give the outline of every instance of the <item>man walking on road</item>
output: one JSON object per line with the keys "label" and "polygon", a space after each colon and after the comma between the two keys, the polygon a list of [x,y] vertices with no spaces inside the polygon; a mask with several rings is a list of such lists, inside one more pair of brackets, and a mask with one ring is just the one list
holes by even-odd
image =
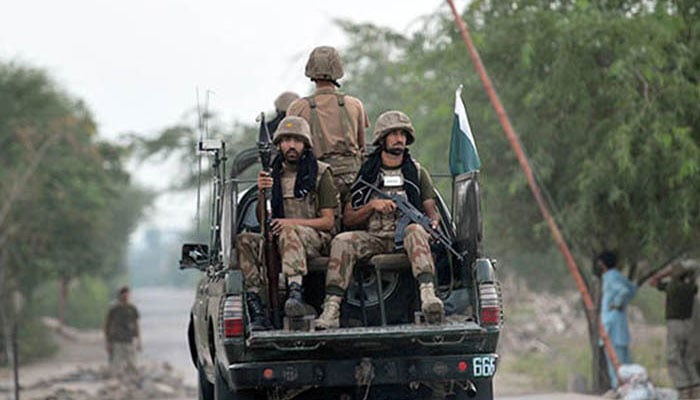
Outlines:
{"label": "man walking on road", "polygon": [[129,302],[129,296],[130,292],[128,286],[123,286],[118,293],[118,303],[112,306],[108,312],[105,323],[104,329],[106,341],[106,349],[109,355],[110,367],[110,372],[118,374],[124,372],[132,372],[136,370],[136,351],[141,351],[141,343],[138,319],[139,315],[137,308]]}

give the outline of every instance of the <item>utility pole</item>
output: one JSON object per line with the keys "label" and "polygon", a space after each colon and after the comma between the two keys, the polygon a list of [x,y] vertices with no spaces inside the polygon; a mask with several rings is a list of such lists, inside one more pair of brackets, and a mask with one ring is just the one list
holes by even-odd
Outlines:
{"label": "utility pole", "polygon": [[474,45],[466,23],[461,17],[456,8],[453,0],[447,0],[450,7],[456,24],[470,56],[505,133],[525,175],[527,182],[538,205],[541,213],[550,230],[554,240],[565,259],[568,267],[582,298],[588,322],[597,329],[602,340],[607,354],[616,374],[618,374],[619,362],[612,343],[603,326],[597,318],[594,304],[587,286],[564,238],[541,193],[528,159],[523,150],[518,136],[511,124],[505,109],[500,100],[489,76]]}

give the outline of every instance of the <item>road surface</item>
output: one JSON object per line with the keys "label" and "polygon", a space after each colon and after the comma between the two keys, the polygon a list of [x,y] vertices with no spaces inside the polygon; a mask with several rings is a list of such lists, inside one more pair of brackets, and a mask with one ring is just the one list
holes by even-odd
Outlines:
{"label": "road surface", "polygon": [[[133,289],[132,301],[140,310],[143,351],[140,356],[143,363],[160,364],[167,362],[173,369],[169,374],[183,381],[190,390],[196,387],[197,376],[189,355],[186,336],[190,305],[194,297],[194,289],[151,287]],[[60,388],[79,389],[87,393],[86,395],[60,398],[80,400],[104,398],[98,391],[109,385],[93,381],[76,382],[71,379],[59,379],[53,383],[42,383],[54,377],[65,376],[75,370],[106,371],[106,358],[102,333],[97,331],[58,335],[60,350],[54,359],[27,366],[21,368],[22,399],[47,399]],[[495,387],[496,399],[501,400],[585,400],[600,399],[597,397],[566,393],[554,394],[535,394],[519,395],[517,390],[526,385],[497,374]],[[11,370],[0,368],[0,400],[13,399]],[[196,399],[195,395],[182,397],[183,390],[179,390],[177,396],[165,396],[170,400],[181,400]],[[163,369],[156,369],[154,374],[161,374]],[[123,399],[132,399],[125,395]]]}

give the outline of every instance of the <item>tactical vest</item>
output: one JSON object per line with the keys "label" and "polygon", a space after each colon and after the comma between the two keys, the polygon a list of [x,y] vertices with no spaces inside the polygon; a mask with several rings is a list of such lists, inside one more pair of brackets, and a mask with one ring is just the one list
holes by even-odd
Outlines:
{"label": "tactical vest", "polygon": [[342,154],[331,153],[328,147],[328,138],[325,137],[328,133],[321,131],[316,102],[314,96],[304,97],[310,107],[310,127],[315,146],[319,148],[321,155],[319,159],[333,166],[332,172],[334,176],[351,174],[353,178],[355,173],[359,170],[362,160],[358,145],[352,139],[354,132],[351,117],[345,105],[344,94],[334,93],[337,99],[337,104],[341,111],[341,125],[345,141],[346,149]]}
{"label": "tactical vest", "polygon": [[329,164],[318,161],[318,173],[317,173],[315,190],[309,193],[302,199],[295,198],[294,193],[294,189],[296,178],[296,171],[291,171],[284,168],[281,175],[281,188],[285,218],[301,218],[306,219],[315,218],[320,216],[320,210],[318,210],[318,194],[320,179],[328,168]]}
{"label": "tactical vest", "polygon": [[[397,225],[401,216],[400,212],[397,208],[395,211],[389,214],[383,214],[379,212],[374,212],[370,217],[368,221],[368,232],[378,236],[393,239],[396,231]],[[387,169],[381,168],[379,174],[379,181],[382,185],[383,192],[387,194],[401,196],[405,198],[407,197],[406,191],[404,186],[411,183],[405,180],[401,168],[391,169]],[[420,181],[420,175],[421,167],[414,159],[415,164],[418,169],[418,176]],[[382,198],[375,193],[369,199]]]}

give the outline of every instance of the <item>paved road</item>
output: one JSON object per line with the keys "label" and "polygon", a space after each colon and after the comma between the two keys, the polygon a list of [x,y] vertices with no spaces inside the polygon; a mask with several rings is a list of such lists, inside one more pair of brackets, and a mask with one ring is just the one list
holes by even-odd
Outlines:
{"label": "paved road", "polygon": [[141,326],[143,346],[143,357],[150,360],[167,362],[183,375],[186,383],[196,387],[197,382],[196,371],[193,366],[187,344],[187,327],[189,320],[189,311],[194,298],[194,288],[147,287],[134,289],[132,295],[132,301],[139,309],[141,316]]}
{"label": "paved road", "polygon": [[[141,312],[141,325],[144,351],[142,356],[150,360],[164,361],[169,363],[184,377],[187,384],[196,386],[196,372],[191,362],[187,344],[186,332],[190,307],[194,297],[194,289],[187,289],[153,287],[149,288],[138,288],[133,291],[132,299]],[[560,393],[556,394],[514,395],[496,396],[497,400],[586,400],[599,399],[599,397]],[[511,389],[506,392],[513,393]]]}

